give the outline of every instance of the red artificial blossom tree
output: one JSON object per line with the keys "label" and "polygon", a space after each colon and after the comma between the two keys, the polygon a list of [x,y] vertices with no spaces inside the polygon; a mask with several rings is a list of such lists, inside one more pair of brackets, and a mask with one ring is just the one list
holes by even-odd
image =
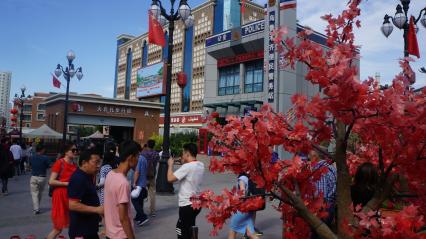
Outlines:
{"label": "red artificial blossom tree", "polygon": [[[283,114],[275,112],[267,105],[245,117],[229,116],[224,127],[211,118],[209,129],[212,134],[211,146],[215,152],[222,152],[224,156],[211,158],[210,171],[219,173],[229,171],[237,174],[248,172],[249,176],[258,186],[266,189],[265,196],[281,202],[275,209],[282,212],[283,238],[308,238],[312,229],[323,239],[370,238],[426,238],[424,234],[418,232],[424,224],[423,217],[426,211],[425,189],[426,169],[426,90],[415,93],[409,86],[415,76],[408,63],[409,58],[401,60],[402,73],[396,76],[391,86],[382,87],[372,78],[360,82],[356,61],[359,57],[359,47],[354,44],[353,27],[360,27],[360,21],[356,19],[360,15],[359,0],[351,0],[342,14],[336,17],[329,15],[322,17],[329,23],[326,29],[328,50],[308,39],[310,31],[300,32],[296,38],[283,39],[279,36],[275,36],[279,52],[284,55],[289,65],[293,67],[297,61],[305,63],[308,67],[306,80],[322,89],[321,93],[311,98],[297,94],[292,97],[295,118],[291,120]],[[258,196],[244,196],[234,188],[224,190],[221,195],[216,195],[211,191],[206,191],[193,198],[193,207],[210,209],[206,219],[213,224],[213,234],[220,230],[227,219],[238,210],[244,212],[260,208],[264,200]],[[337,170],[337,203],[336,229],[330,228],[320,220],[327,215],[323,196],[315,193],[315,182],[327,171],[327,167],[317,168],[313,161],[303,162],[297,153],[311,154],[314,152],[330,164],[335,163]],[[357,166],[364,162],[371,162],[378,168],[379,178],[373,198],[362,208],[352,208],[351,187],[353,174]],[[412,196],[400,212],[390,216],[377,216],[377,211],[385,200],[392,196]],[[274,146],[281,146],[296,156],[271,164],[271,158]],[[334,142],[335,148],[331,154],[319,146],[325,142]]]}

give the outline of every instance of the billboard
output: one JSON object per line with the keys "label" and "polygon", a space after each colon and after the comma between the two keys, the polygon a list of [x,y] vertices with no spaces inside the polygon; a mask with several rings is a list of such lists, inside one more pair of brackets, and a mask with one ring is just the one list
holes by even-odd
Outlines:
{"label": "billboard", "polygon": [[[165,94],[165,79],[166,77],[164,73],[165,71],[165,64],[162,62],[156,64],[150,65],[142,68],[137,71],[137,86],[136,97],[141,98],[156,96],[163,95]],[[163,71],[164,68],[164,72]]]}

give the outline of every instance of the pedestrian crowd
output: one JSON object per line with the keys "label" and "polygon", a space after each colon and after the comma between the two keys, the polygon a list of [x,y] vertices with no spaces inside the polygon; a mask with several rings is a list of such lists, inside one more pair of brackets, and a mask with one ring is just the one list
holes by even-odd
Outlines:
{"label": "pedestrian crowd", "polygon": [[[68,228],[69,238],[81,238],[88,239],[105,237],[111,239],[135,238],[134,227],[144,225],[152,218],[156,216],[156,183],[157,166],[160,159],[159,153],[154,150],[155,140],[149,140],[143,147],[135,141],[124,141],[118,146],[114,143],[106,143],[102,154],[97,150],[96,145],[91,144],[87,147],[79,148],[75,143],[66,143],[63,147],[63,154],[52,164],[45,152],[45,146],[41,143],[34,146],[34,153],[25,155],[23,147],[14,142],[9,146],[7,141],[2,142],[0,154],[0,174],[2,181],[3,195],[7,195],[7,179],[24,173],[20,166],[23,160],[31,170],[30,187],[32,196],[34,215],[41,214],[40,205],[44,189],[48,186],[52,205],[51,216],[53,227],[46,239],[60,238],[63,229]],[[192,238],[192,228],[200,211],[192,209],[192,203],[190,197],[200,192],[204,171],[204,164],[196,159],[198,150],[196,144],[188,143],[183,146],[182,166],[173,173],[174,159],[170,159],[168,163],[169,170],[167,175],[169,182],[181,181],[181,186],[178,197],[179,216],[176,228],[177,238],[188,239]],[[147,198],[150,202],[148,214],[143,210]],[[134,218],[131,212],[132,205],[137,213]],[[48,170],[51,166],[51,172],[49,177]]]}
{"label": "pedestrian crowd", "polygon": [[8,195],[8,183],[9,179],[15,176],[24,175],[29,171],[29,167],[30,163],[29,160],[35,152],[35,149],[32,144],[25,144],[27,143],[18,144],[18,141],[14,141],[11,142],[5,138],[1,140],[0,155],[0,175],[2,186],[1,195]]}
{"label": "pedestrian crowd", "polygon": [[[40,214],[40,204],[44,189],[48,186],[52,205],[51,216],[53,227],[46,239],[59,238],[64,228],[68,228],[69,238],[97,239],[103,236],[109,239],[135,238],[134,227],[145,225],[152,218],[156,216],[156,176],[160,154],[154,150],[155,141],[150,140],[143,147],[135,141],[124,141],[119,146],[114,143],[106,143],[103,152],[99,152],[94,144],[79,149],[75,143],[65,143],[63,153],[51,166],[51,161],[46,155],[43,143],[33,145],[19,144],[15,141],[10,146],[8,140],[2,140],[0,150],[0,176],[2,184],[2,195],[8,195],[8,179],[25,173],[31,168],[30,185],[34,214]],[[190,143],[184,145],[181,160],[182,166],[174,172],[174,158],[168,160],[167,180],[172,183],[180,180],[180,188],[178,196],[178,220],[176,226],[177,239],[192,239],[192,229],[201,210],[192,208],[191,196],[200,193],[205,169],[204,164],[197,160],[197,145]],[[336,186],[337,178],[335,165],[320,158],[318,154],[312,153],[308,155],[300,154],[301,159],[305,161],[313,161],[313,169],[326,168],[325,172],[315,182],[315,197],[322,195],[326,204],[327,217],[322,219],[326,225],[333,226],[336,213]],[[371,163],[364,163],[358,167],[351,190],[354,207],[363,206],[373,197],[379,174]],[[258,239],[263,233],[255,227],[256,211],[244,212],[237,211],[230,220],[228,239],[235,239],[239,234],[244,238]],[[246,196],[258,195],[265,197],[265,190],[257,188],[246,173],[238,175],[235,186]],[[149,210],[146,214],[144,209],[146,201],[150,201]],[[271,163],[277,162],[278,154],[274,152]],[[319,238],[313,230],[310,238]],[[137,214],[133,217],[131,213],[132,205]],[[51,167],[50,177],[47,170]],[[258,210],[263,210],[265,206]]]}

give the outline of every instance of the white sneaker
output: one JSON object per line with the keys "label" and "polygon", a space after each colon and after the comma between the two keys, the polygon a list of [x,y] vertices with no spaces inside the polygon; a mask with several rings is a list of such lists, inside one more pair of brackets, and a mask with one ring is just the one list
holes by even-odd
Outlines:
{"label": "white sneaker", "polygon": [[147,217],[146,219],[142,221],[138,221],[137,224],[138,226],[142,226],[149,222],[149,220]]}

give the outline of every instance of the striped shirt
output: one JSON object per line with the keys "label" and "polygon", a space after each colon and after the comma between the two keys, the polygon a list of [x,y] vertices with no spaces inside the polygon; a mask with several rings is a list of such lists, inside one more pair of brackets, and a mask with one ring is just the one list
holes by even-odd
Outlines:
{"label": "striped shirt", "polygon": [[[100,170],[100,178],[106,179],[107,174],[112,170],[112,167],[108,164],[104,165],[103,165]],[[99,195],[98,195],[100,200],[100,204],[103,205],[104,203],[104,185],[102,185],[99,189]]]}
{"label": "striped shirt", "polygon": [[316,189],[315,196],[317,196],[321,193],[322,193],[325,201],[330,205],[334,205],[336,198],[336,188],[337,176],[337,172],[336,168],[332,165],[329,165],[327,161],[323,160],[320,160],[314,168],[314,170],[317,169],[324,167],[327,167],[328,169],[326,173],[322,174],[319,180],[315,182]]}

